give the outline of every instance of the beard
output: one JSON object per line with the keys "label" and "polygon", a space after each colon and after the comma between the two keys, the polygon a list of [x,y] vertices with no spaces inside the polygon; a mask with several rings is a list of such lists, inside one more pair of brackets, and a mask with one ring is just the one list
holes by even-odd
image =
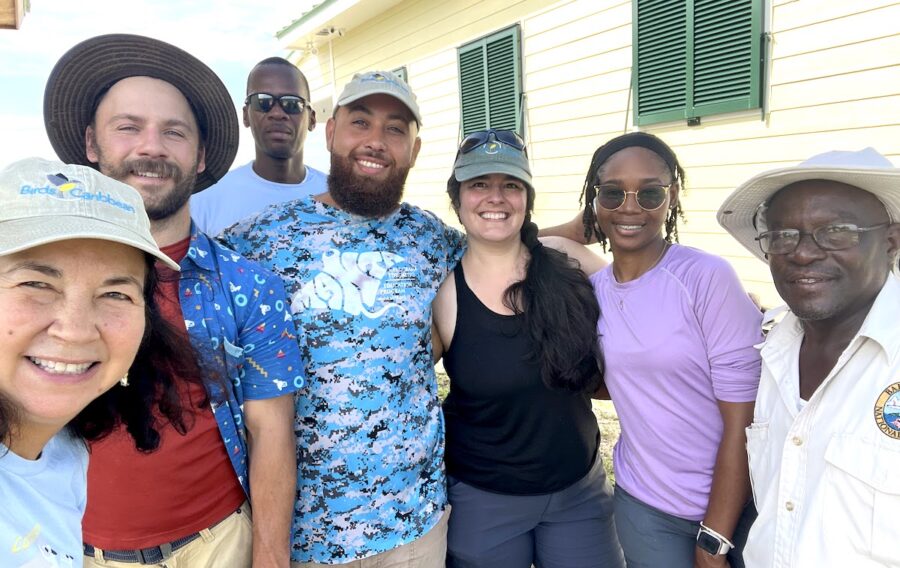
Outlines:
{"label": "beard", "polygon": [[396,210],[399,206],[403,195],[405,182],[409,171],[409,167],[403,168],[395,167],[393,173],[382,182],[369,177],[359,176],[353,172],[353,159],[332,153],[330,173],[327,179],[328,192],[340,208],[352,214],[370,218],[384,217]]}
{"label": "beard", "polygon": [[168,192],[148,196],[139,188],[135,188],[141,195],[147,215],[151,221],[159,221],[169,218],[181,209],[189,200],[192,195],[197,176],[196,172],[197,162],[194,163],[189,173],[185,173],[178,165],[163,159],[144,158],[128,160],[115,164],[107,161],[98,147],[95,143],[93,149],[99,158],[98,167],[104,175],[125,183],[128,176],[137,171],[159,175],[165,178],[171,179],[174,185]]}

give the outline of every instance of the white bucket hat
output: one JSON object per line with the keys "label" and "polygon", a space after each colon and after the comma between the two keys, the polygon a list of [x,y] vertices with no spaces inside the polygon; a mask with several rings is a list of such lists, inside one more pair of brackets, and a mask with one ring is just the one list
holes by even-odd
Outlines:
{"label": "white bucket hat", "polygon": [[0,256],[10,254],[49,243],[79,238],[107,240],[124,244],[153,255],[174,270],[179,270],[179,265],[161,251],[151,235],[149,222],[140,194],[131,187],[106,176],[88,166],[70,165],[38,158],[28,158],[10,164],[0,172]]}
{"label": "white bucket hat", "polygon": [[718,223],[747,249],[763,261],[768,262],[756,239],[759,232],[757,216],[761,208],[782,188],[801,181],[818,179],[834,181],[860,188],[873,194],[883,203],[892,223],[900,222],[900,168],[896,168],[889,160],[873,148],[869,147],[859,151],[833,151],[817,155],[795,166],[772,170],[756,175],[738,187],[724,202],[717,214]]}

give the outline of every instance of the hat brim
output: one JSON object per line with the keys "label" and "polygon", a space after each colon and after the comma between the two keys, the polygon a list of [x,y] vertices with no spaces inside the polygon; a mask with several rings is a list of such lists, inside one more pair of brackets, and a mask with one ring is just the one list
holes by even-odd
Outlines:
{"label": "hat brim", "polygon": [[768,171],[755,176],[740,186],[724,201],[717,214],[717,220],[734,238],[758,258],[764,262],[768,262],[755,239],[758,234],[754,218],[760,205],[766,202],[782,188],[800,181],[822,179],[847,184],[869,192],[876,196],[885,206],[892,223],[900,222],[900,168],[865,168],[790,167]]}
{"label": "hat brim", "polygon": [[149,242],[138,234],[118,224],[92,217],[72,215],[57,215],[38,218],[14,219],[3,222],[3,229],[0,233],[0,255],[7,255],[47,244],[75,239],[95,239],[116,242],[135,248],[152,255],[174,270],[180,270],[179,265],[159,250],[155,242]]}
{"label": "hat brim", "polygon": [[516,178],[532,186],[532,178],[531,174],[522,168],[509,163],[499,162],[492,162],[484,161],[458,167],[454,171],[454,175],[457,181],[462,182],[488,175],[495,174],[505,174]]}
{"label": "hat brim", "polygon": [[181,91],[189,102],[205,132],[204,146],[206,169],[198,175],[193,191],[198,192],[216,182],[229,170],[238,149],[239,127],[235,106],[226,88],[215,72],[197,58],[170,44],[148,37],[126,34],[111,34],[92,38],[78,44],[63,55],[51,72],[44,92],[44,122],[52,147],[63,162],[97,167],[87,160],[85,148],[85,131],[92,119],[93,107],[99,96],[119,80],[135,76],[148,76],[168,82]]}

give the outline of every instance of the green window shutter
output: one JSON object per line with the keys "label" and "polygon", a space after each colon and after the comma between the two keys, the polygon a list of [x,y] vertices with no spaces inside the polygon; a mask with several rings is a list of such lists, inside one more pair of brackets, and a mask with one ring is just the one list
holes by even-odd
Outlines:
{"label": "green window shutter", "polygon": [[688,8],[686,2],[673,2],[669,0],[634,0],[633,5],[633,31],[635,114],[638,125],[682,119],[686,118],[687,94],[687,28]]}
{"label": "green window shutter", "polygon": [[496,128],[520,131],[521,69],[519,31],[518,27],[512,27],[459,48],[458,54],[461,108],[461,125],[463,135],[486,128]]}
{"label": "green window shutter", "polygon": [[761,107],[763,61],[762,50],[762,31],[764,0],[636,0],[633,5],[633,41],[635,108],[635,124],[643,125]]}
{"label": "green window shutter", "polygon": [[465,52],[460,51],[459,58],[460,89],[461,105],[461,118],[463,135],[487,128],[487,108],[486,77],[484,61],[484,46],[479,46],[474,49],[470,49]]}
{"label": "green window shutter", "polygon": [[761,101],[761,65],[763,0],[732,0],[725,2],[718,0],[694,0],[693,34],[693,101],[692,116],[700,116],[758,108]]}

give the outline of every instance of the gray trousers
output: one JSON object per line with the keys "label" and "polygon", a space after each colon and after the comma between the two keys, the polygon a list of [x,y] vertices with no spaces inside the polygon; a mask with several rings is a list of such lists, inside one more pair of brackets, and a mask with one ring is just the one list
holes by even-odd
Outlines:
{"label": "gray trousers", "polygon": [[[615,491],[615,523],[628,568],[693,568],[699,522],[687,520],[665,513],[645,504],[632,496],[618,486]],[[744,568],[742,553],[751,525],[757,516],[752,501],[745,509],[739,521],[732,539],[736,547],[727,554],[731,568]]]}
{"label": "gray trousers", "polygon": [[532,496],[505,495],[482,490],[453,478],[448,478],[449,496],[452,512],[449,520],[447,568],[530,568],[532,564],[538,568],[624,568],[624,561],[615,530],[612,493],[599,454],[588,474],[567,488],[551,494]]}

